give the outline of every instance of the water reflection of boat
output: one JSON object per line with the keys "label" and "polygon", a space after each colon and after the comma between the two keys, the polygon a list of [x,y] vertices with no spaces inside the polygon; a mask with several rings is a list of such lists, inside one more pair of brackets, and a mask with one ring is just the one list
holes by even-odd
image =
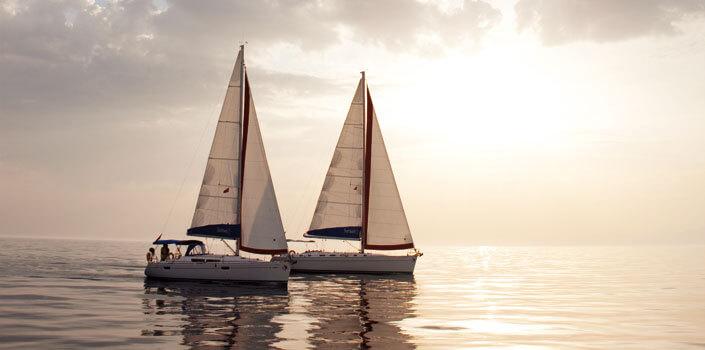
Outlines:
{"label": "water reflection of boat", "polygon": [[291,279],[293,283],[305,285],[304,292],[310,300],[307,310],[311,318],[315,319],[313,326],[309,331],[309,343],[317,348],[385,348],[402,349],[415,348],[409,335],[405,334],[396,323],[406,318],[415,317],[412,302],[417,293],[415,282],[412,275],[375,276],[367,275],[327,275],[323,276],[298,276]]}
{"label": "water reflection of boat", "polygon": [[164,281],[146,279],[144,286],[143,311],[147,316],[149,328],[142,331],[143,336],[182,336],[181,344],[197,349],[228,349],[234,346],[250,348],[265,348],[278,341],[277,334],[282,330],[282,325],[272,321],[275,316],[285,313],[289,302],[289,295],[286,287],[273,288],[272,284],[250,285],[238,285],[226,282]]}

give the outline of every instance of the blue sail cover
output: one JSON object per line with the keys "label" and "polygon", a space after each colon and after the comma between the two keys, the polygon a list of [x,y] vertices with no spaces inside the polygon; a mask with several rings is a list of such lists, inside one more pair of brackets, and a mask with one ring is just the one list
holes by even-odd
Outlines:
{"label": "blue sail cover", "polygon": [[319,229],[311,230],[304,234],[304,237],[311,238],[336,239],[345,240],[360,240],[360,236],[362,231],[362,227],[358,226],[350,226],[346,227],[338,227]]}
{"label": "blue sail cover", "polygon": [[212,238],[231,239],[235,240],[240,238],[241,234],[241,226],[238,224],[215,224],[213,225],[208,225],[196,227],[193,227],[187,230],[187,235],[190,236],[208,237]]}

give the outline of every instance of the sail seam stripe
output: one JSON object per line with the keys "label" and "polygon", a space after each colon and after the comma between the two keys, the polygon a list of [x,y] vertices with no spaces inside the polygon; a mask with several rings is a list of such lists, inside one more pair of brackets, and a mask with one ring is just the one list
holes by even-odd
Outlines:
{"label": "sail seam stripe", "polygon": [[199,208],[195,210],[199,211],[197,210],[206,211],[220,213],[236,214],[229,210],[226,210],[224,211],[213,209]]}
{"label": "sail seam stripe", "polygon": [[228,199],[237,199],[236,197],[218,196],[211,195],[207,195],[199,194],[199,197],[219,198]]}
{"label": "sail seam stripe", "polygon": [[240,159],[235,158],[231,158],[215,157],[210,157],[207,159],[212,160],[227,160],[236,161]]}
{"label": "sail seam stripe", "polygon": [[328,177],[335,177],[352,178],[359,178],[361,179],[362,178],[361,174],[360,176],[354,176],[338,175],[325,175]]}
{"label": "sail seam stripe", "polygon": [[354,203],[343,202],[331,201],[319,201],[323,203],[339,204],[356,205],[360,205],[362,204]]}

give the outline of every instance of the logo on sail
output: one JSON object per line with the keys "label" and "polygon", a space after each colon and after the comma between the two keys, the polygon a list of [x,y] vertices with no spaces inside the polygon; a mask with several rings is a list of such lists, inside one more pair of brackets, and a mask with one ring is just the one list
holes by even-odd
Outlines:
{"label": "logo on sail", "polygon": [[357,234],[359,233],[359,229],[357,228],[344,228],[343,231],[344,233],[349,234]]}

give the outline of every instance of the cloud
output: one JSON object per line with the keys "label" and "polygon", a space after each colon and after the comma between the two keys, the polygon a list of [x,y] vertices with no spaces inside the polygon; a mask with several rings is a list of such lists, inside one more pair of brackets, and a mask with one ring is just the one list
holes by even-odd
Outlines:
{"label": "cloud", "polygon": [[[325,111],[317,101],[343,94],[347,102],[352,84],[342,84],[335,74],[285,68],[275,66],[278,61],[295,61],[290,57],[276,57],[271,65],[259,65],[256,54],[264,56],[283,53],[276,48],[291,48],[287,53],[301,53],[296,62],[315,57],[321,61],[305,64],[330,68],[347,62],[328,62],[327,50],[344,51],[346,47],[369,48],[395,55],[433,48],[437,49],[479,41],[499,18],[499,12],[484,1],[465,0],[462,5],[449,11],[432,2],[392,0],[374,1],[267,0],[263,1],[112,0],[108,1],[72,0],[40,1],[0,0],[0,177],[3,182],[15,183],[18,193],[42,181],[44,195],[59,198],[71,190],[73,205],[88,212],[98,210],[89,197],[97,189],[106,203],[125,197],[124,189],[133,185],[175,187],[172,183],[180,181],[185,163],[195,151],[200,135],[206,135],[219,108],[238,45],[244,38],[257,48],[248,55],[258,109],[267,113],[262,127],[273,131],[284,130],[293,138],[320,124],[320,115],[343,117],[345,112]],[[18,196],[17,207],[31,206],[40,217],[56,208]],[[13,221],[10,213],[0,216],[0,224]],[[280,132],[270,132],[265,138],[286,136]],[[169,206],[162,203],[147,203],[143,206]],[[437,37],[430,43],[419,38]],[[334,117],[326,123],[337,127]]]}
{"label": "cloud", "polygon": [[[461,8],[448,12],[431,3],[395,0],[350,2],[346,1],[218,1],[200,2],[173,0],[163,3],[144,1],[37,1],[17,2],[5,0],[0,8],[0,117],[7,128],[54,127],[68,118],[73,122],[90,123],[101,121],[115,122],[110,112],[119,109],[142,110],[185,102],[213,101],[213,82],[222,83],[222,77],[230,68],[238,41],[244,38],[262,47],[279,43],[289,43],[301,47],[307,52],[324,49],[340,42],[345,34],[349,40],[386,47],[399,53],[424,44],[417,39],[424,35],[436,35],[441,38],[435,45],[457,44],[463,40],[478,40],[499,16],[499,12],[483,1],[465,1]],[[304,77],[309,81],[317,77]]]}
{"label": "cloud", "polygon": [[652,35],[672,35],[678,33],[677,23],[689,16],[705,14],[705,2],[698,0],[519,0],[515,6],[519,30],[534,29],[545,45],[559,45],[576,41],[610,42]]}
{"label": "cloud", "polygon": [[168,11],[158,19],[162,34],[169,35],[174,39],[193,37],[194,33],[201,34],[200,39],[208,41],[229,38],[232,42],[243,38],[254,41],[282,41],[294,43],[307,48],[321,48],[339,41],[341,31],[349,30],[357,41],[377,43],[396,48],[410,49],[418,44],[417,36],[434,32],[452,40],[460,37],[478,39],[500,16],[499,11],[483,1],[465,0],[462,5],[452,11],[445,11],[435,3],[402,0],[322,1],[307,0],[303,1],[221,1],[205,4],[184,0],[171,0]]}

